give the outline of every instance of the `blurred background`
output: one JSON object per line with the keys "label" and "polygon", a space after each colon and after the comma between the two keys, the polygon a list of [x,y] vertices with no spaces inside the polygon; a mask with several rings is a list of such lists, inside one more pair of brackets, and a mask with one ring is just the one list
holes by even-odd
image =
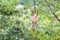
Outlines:
{"label": "blurred background", "polygon": [[[34,32],[31,27],[32,25],[32,19],[31,21],[32,16],[33,12],[32,14],[32,9],[34,6],[34,0],[0,0],[0,40],[60,40],[60,23],[54,16],[49,9],[45,0],[36,0],[36,8],[38,15],[39,19],[37,23],[36,29]],[[48,0],[48,4],[52,9],[58,17],[59,19],[60,17],[60,0]]]}

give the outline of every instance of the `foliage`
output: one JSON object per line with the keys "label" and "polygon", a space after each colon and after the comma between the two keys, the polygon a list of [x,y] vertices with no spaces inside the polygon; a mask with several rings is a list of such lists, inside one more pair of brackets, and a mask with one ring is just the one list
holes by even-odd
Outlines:
{"label": "foliage", "polygon": [[[29,0],[30,1],[22,0],[18,1],[20,0],[15,1],[17,0],[0,0],[0,40],[60,40],[60,24],[54,17],[51,13],[49,9],[46,5],[46,2],[43,0],[37,0],[37,4],[38,8],[37,6],[37,11],[39,19],[37,23],[37,26],[35,32],[34,29],[33,31],[31,27],[32,25],[32,19],[31,21],[32,15],[32,11],[33,1]],[[49,0],[49,4],[51,7],[53,11],[54,9],[54,13],[55,11],[57,16],[58,15],[59,18],[60,14],[59,16],[60,9],[59,11],[60,6],[59,2],[60,3],[58,0]],[[24,5],[24,8],[18,10],[17,11],[16,6],[20,4]]]}

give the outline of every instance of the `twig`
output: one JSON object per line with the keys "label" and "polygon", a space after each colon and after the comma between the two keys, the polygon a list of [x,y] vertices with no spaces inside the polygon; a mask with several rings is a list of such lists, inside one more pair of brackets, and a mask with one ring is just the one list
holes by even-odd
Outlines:
{"label": "twig", "polygon": [[[36,12],[36,0],[34,0],[34,6],[32,11],[33,15],[34,16],[32,18],[34,19],[32,20],[36,20],[34,17],[35,14],[38,15]],[[36,30],[36,26],[37,22],[32,21],[32,30]]]}
{"label": "twig", "polygon": [[60,20],[53,10],[51,9],[50,5],[49,5],[47,0],[45,0],[47,5],[51,12],[58,21],[60,22]]}

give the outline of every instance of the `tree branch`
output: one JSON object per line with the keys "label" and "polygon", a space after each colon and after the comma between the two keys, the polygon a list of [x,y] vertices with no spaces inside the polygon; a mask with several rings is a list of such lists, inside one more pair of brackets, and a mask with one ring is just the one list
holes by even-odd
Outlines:
{"label": "tree branch", "polygon": [[[33,13],[32,20],[32,29],[35,30],[36,30],[37,21],[36,23],[37,18],[36,7],[36,0],[34,0],[34,4],[32,12]],[[35,14],[36,14],[36,15],[35,16]]]}
{"label": "tree branch", "polygon": [[51,8],[49,4],[48,5],[48,0],[45,0],[47,5],[51,12],[58,21],[60,22],[60,20],[53,10]]}

